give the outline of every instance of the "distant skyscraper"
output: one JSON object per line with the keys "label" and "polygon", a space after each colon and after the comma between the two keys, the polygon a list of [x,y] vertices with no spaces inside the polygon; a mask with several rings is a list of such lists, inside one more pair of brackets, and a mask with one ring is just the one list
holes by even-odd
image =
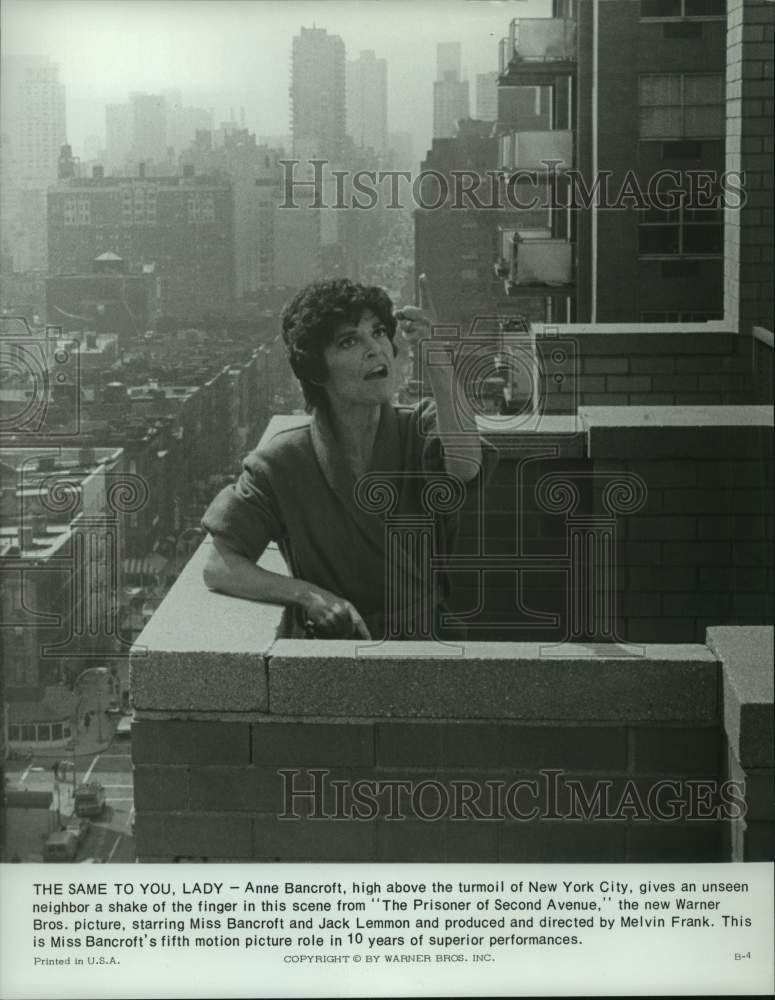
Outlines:
{"label": "distant skyscraper", "polygon": [[2,130],[7,142],[3,151],[3,179],[3,252],[12,257],[15,270],[45,269],[47,265],[45,189],[56,180],[60,147],[66,142],[65,87],[59,81],[59,67],[46,56],[5,56],[2,61]]}
{"label": "distant skyscraper", "polygon": [[105,165],[108,170],[121,172],[130,156],[132,148],[132,107],[128,104],[110,104],[105,107],[106,137]]}
{"label": "distant skyscraper", "polygon": [[8,135],[12,148],[15,171],[25,187],[36,188],[55,181],[60,148],[66,141],[65,104],[65,87],[59,81],[59,66],[51,61],[48,56],[8,56],[2,60],[2,94],[3,132]]}
{"label": "distant skyscraper", "polygon": [[461,75],[461,42],[437,43],[437,80],[441,80],[450,79],[459,80]]}
{"label": "distant skyscraper", "polygon": [[168,89],[163,92],[166,106],[166,146],[174,148],[176,154],[180,154],[195,138],[197,131],[202,130],[212,131],[213,125],[212,111],[201,108],[185,106],[179,89]]}
{"label": "distant skyscraper", "polygon": [[348,60],[346,66],[346,94],[347,132],[358,146],[371,149],[382,155],[387,149],[387,63],[385,59],[377,59],[373,50],[363,50],[358,60]]}
{"label": "distant skyscraper", "polygon": [[234,263],[236,294],[238,298],[250,292],[275,284],[275,221],[277,215],[304,215],[297,212],[278,212],[278,204],[281,200],[281,169],[277,162],[277,151],[257,143],[254,133],[224,122],[216,134],[202,130],[181,157],[184,171],[187,164],[193,165],[198,173],[226,175],[231,179],[234,203]]}
{"label": "distant skyscraper", "polygon": [[461,66],[461,46],[459,42],[437,44],[437,79],[434,85],[433,138],[453,137],[456,133],[456,122],[460,119],[470,117],[469,90],[469,82],[460,80]]}
{"label": "distant skyscraper", "polygon": [[336,161],[340,161],[344,151],[346,122],[345,99],[345,46],[339,35],[329,35],[325,29],[301,27],[301,34],[293,38],[291,85],[290,89],[293,148],[296,155],[308,155],[311,151],[316,155]]}
{"label": "distant skyscraper", "polygon": [[497,121],[498,85],[498,72],[487,73],[477,74],[476,81],[476,119],[484,121]]}
{"label": "distant skyscraper", "polygon": [[456,133],[456,121],[470,117],[469,92],[469,82],[450,79],[434,82],[434,101],[433,138],[453,137]]}
{"label": "distant skyscraper", "polygon": [[390,165],[392,169],[414,170],[416,165],[413,138],[411,132],[390,132],[388,136],[388,144],[390,152]]}
{"label": "distant skyscraper", "polygon": [[138,161],[161,161],[166,157],[167,137],[167,123],[166,102],[163,95],[157,94],[133,93],[130,97],[132,112],[132,157]]}

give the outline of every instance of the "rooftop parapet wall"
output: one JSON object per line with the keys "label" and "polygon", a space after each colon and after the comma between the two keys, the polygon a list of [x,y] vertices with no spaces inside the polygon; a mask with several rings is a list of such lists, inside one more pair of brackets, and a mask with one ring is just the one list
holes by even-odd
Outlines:
{"label": "rooftop parapet wall", "polygon": [[[136,718],[133,735],[137,845],[140,860],[611,861],[761,859],[761,842],[773,825],[760,786],[772,779],[772,752],[762,738],[763,714],[773,699],[760,677],[764,665],[747,660],[741,669],[733,650],[720,655],[703,645],[651,645],[632,655],[632,648],[583,644],[542,647],[533,643],[468,643],[462,653],[432,644],[385,644],[369,649],[352,642],[271,641],[279,610],[209,593],[200,580],[207,544],[202,545],[142,637],[131,663]],[[733,765],[725,759],[726,746],[754,748],[755,760],[742,751],[754,787],[755,830],[717,818],[663,821],[649,813],[660,781],[680,782],[677,797],[687,803],[692,783],[718,783]],[[336,797],[334,781],[349,789],[354,781],[405,782],[394,805],[404,819],[388,819],[385,807],[369,820],[358,820]],[[449,803],[499,785],[509,804],[500,816],[491,800],[478,799],[481,815],[426,817],[446,795]],[[578,813],[579,795],[592,804],[602,789],[605,801],[598,819]],[[722,629],[757,649],[766,630]],[[632,797],[645,803],[646,816],[635,817]],[[412,798],[422,782],[427,786],[422,799]],[[278,818],[285,812],[297,812],[299,819]]]}
{"label": "rooftop parapet wall", "polygon": [[[766,859],[772,857],[772,738],[764,721],[773,694],[762,679],[770,661],[754,653],[772,633],[767,605],[745,609],[755,629],[732,628],[743,587],[760,597],[772,590],[766,536],[771,518],[771,411],[766,407],[582,407],[577,416],[550,416],[510,434],[500,420],[482,420],[483,428],[502,453],[498,477],[466,513],[461,549],[480,554],[513,552],[519,513],[531,526],[528,551],[549,561],[519,568],[524,586],[518,602],[494,574],[483,586],[492,635],[511,640],[455,646],[274,641],[280,609],[210,593],[200,579],[208,541],[200,548],[142,636],[132,659],[132,688],[137,717],[134,740],[138,856],[144,859],[561,861]],[[706,812],[703,818],[665,820],[632,804],[633,797],[650,804],[661,781],[678,782],[684,805],[695,782],[712,783],[711,802],[720,805],[722,779],[748,782],[750,814],[745,820]],[[573,632],[574,594],[588,594],[589,566],[577,568],[567,555],[571,529],[594,534],[602,520],[620,560],[610,590],[615,604],[584,605],[586,628]],[[415,783],[397,793],[402,821],[388,819],[384,809],[365,821],[353,817],[336,797],[357,781]],[[499,786],[519,815],[479,802],[479,816],[418,818],[411,788],[431,788],[426,804]],[[549,599],[554,600],[560,627],[541,629],[513,630],[515,619]],[[540,510],[538,485],[548,476],[572,502]],[[705,624],[726,625],[705,646]],[[278,569],[278,553],[270,549],[263,564]],[[290,809],[319,818],[280,819]],[[620,633],[601,627],[611,611]],[[539,589],[559,569],[555,591]],[[305,418],[278,418],[272,429]],[[487,632],[471,628],[474,641]]]}
{"label": "rooftop parapet wall", "polygon": [[736,782],[745,781],[747,809],[745,818],[732,822],[730,828],[732,857],[741,860],[772,860],[775,850],[775,728],[773,712],[773,628],[710,628],[708,632],[708,646],[722,663],[724,719],[726,739],[726,778]]}

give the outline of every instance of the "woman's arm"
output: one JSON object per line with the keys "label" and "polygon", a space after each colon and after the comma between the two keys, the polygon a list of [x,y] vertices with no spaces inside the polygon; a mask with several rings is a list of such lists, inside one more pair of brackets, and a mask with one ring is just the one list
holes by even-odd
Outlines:
{"label": "woman's arm", "polygon": [[333,633],[351,633],[365,639],[371,638],[363,619],[351,603],[313,584],[263,569],[246,557],[233,549],[220,538],[213,536],[207,561],[203,570],[203,580],[209,589],[241,598],[279,605],[300,608],[307,619],[320,628]]}
{"label": "woman's arm", "polygon": [[[479,434],[475,419],[467,406],[462,406],[464,387],[455,370],[453,355],[457,343],[434,337],[431,352],[437,355],[428,365],[428,375],[437,411],[437,427],[443,448],[446,471],[466,482],[477,476],[482,463],[482,452]],[[423,273],[419,278],[419,306],[406,306],[395,314],[402,322],[404,336],[412,343],[430,335],[432,327],[437,321],[428,278]]]}

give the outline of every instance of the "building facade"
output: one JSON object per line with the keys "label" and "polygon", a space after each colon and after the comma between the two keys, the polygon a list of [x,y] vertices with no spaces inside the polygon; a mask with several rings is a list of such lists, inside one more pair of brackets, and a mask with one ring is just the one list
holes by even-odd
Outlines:
{"label": "building facade", "polygon": [[[507,284],[511,295],[527,295],[544,286],[559,315],[579,321],[697,321],[723,318],[723,206],[719,181],[724,170],[725,140],[726,3],[722,0],[608,3],[597,4],[587,0],[555,0],[550,18],[515,18],[501,48],[498,113],[502,164],[507,170],[537,169],[549,193],[551,224],[543,233],[504,232],[503,246],[508,262]],[[512,109],[512,94],[522,87],[540,87],[549,103],[549,124],[537,130]]]}
{"label": "building facade", "polygon": [[373,50],[363,50],[357,60],[348,60],[346,66],[346,97],[347,133],[359,148],[373,150],[377,156],[383,156],[388,148],[387,125],[387,61],[376,57]]}
{"label": "building facade", "polygon": [[476,107],[475,116],[477,120],[494,122],[497,118],[498,100],[498,73],[495,71],[477,74],[476,81]]}
{"label": "building facade", "polygon": [[155,264],[159,282],[161,312],[166,315],[192,319],[231,308],[234,294],[234,212],[232,183],[226,179],[195,175],[191,169],[181,176],[131,176],[106,178],[98,167],[91,178],[68,177],[48,191],[48,228],[51,276],[89,273],[95,258],[109,251],[126,260],[129,273],[141,273],[143,266]]}
{"label": "building facade", "polygon": [[345,149],[346,117],[346,90],[345,47],[340,36],[328,34],[324,28],[302,28],[299,35],[293,38],[290,92],[293,150],[296,155],[314,155],[340,162]]}
{"label": "building facade", "polygon": [[3,156],[2,241],[3,253],[12,256],[14,270],[19,272],[47,268],[45,193],[47,186],[56,180],[59,151],[66,140],[65,89],[59,78],[59,67],[46,56],[3,56],[2,67]]}

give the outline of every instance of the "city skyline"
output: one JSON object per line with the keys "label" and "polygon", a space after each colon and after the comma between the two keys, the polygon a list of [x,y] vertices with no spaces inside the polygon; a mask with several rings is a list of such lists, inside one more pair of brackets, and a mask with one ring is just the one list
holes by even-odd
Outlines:
{"label": "city skyline", "polygon": [[67,140],[79,154],[95,136],[105,141],[105,105],[125,102],[130,92],[160,93],[173,86],[181,91],[186,104],[213,110],[214,123],[244,116],[247,126],[258,134],[290,133],[288,82],[293,37],[304,27],[318,26],[343,39],[348,60],[357,57],[362,50],[371,49],[388,63],[388,130],[411,132],[418,156],[431,142],[433,109],[433,84],[436,74],[436,42],[462,40],[463,79],[497,68],[497,44],[512,17],[547,14],[548,0],[451,1],[444,5],[445,17],[440,19],[438,2],[413,3],[409,20],[406,0],[387,0],[382,4],[333,1],[323,6],[309,2],[253,3],[171,0],[161,3],[67,0],[7,0],[2,11],[2,55],[43,53],[59,64],[67,99]]}

